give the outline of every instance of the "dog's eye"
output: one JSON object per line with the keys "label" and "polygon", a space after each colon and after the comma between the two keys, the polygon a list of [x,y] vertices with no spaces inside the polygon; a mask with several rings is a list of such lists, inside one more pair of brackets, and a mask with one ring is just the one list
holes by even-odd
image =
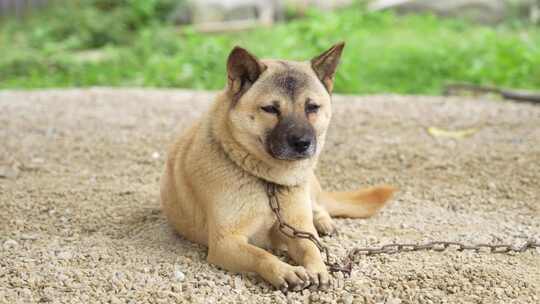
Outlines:
{"label": "dog's eye", "polygon": [[265,106],[261,107],[262,110],[268,113],[278,115],[280,114],[279,108],[277,106],[271,105],[267,105],[269,106]]}
{"label": "dog's eye", "polygon": [[306,105],[306,110],[305,108],[306,113],[310,114],[311,113],[315,113],[320,109],[320,105],[310,103]]}

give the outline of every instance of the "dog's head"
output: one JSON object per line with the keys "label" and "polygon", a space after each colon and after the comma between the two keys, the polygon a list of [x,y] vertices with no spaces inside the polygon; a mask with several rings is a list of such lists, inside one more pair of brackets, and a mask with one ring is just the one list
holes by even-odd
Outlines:
{"label": "dog's head", "polygon": [[331,116],[331,96],[335,72],[345,43],[338,43],[320,55],[307,62],[299,62],[276,60],[260,60],[243,48],[235,47],[230,54],[227,62],[228,84],[226,90],[230,101],[229,124],[233,130],[232,135],[252,154],[264,158],[292,161],[309,159],[320,152]]}

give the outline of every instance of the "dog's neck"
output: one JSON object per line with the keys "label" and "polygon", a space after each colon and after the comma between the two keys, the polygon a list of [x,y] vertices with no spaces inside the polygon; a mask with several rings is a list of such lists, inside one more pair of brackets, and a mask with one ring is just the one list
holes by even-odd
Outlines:
{"label": "dog's neck", "polygon": [[220,118],[211,122],[210,129],[211,135],[214,141],[219,144],[226,155],[233,163],[248,173],[263,180],[284,186],[298,186],[306,183],[314,170],[317,162],[318,154],[308,160],[296,161],[290,161],[276,160],[264,161],[253,155],[234,138],[229,126],[226,113],[221,111],[227,111],[222,107],[225,105],[219,103],[224,101],[218,97],[217,103],[214,107],[213,111],[222,112],[215,116]]}

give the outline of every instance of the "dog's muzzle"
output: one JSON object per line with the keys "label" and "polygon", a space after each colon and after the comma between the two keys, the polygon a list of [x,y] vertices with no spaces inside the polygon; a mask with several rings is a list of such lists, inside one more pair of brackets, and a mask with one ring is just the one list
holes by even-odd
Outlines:
{"label": "dog's muzzle", "polygon": [[310,158],[314,155],[317,147],[317,142],[315,132],[312,126],[305,118],[290,116],[282,118],[274,129],[270,133],[267,139],[268,150],[272,157],[283,160],[298,160]]}

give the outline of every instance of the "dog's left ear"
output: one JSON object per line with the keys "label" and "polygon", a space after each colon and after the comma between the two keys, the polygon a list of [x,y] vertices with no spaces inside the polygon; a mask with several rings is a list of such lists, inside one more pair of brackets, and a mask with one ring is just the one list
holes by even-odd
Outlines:
{"label": "dog's left ear", "polygon": [[311,60],[311,65],[316,74],[326,88],[329,93],[331,93],[333,89],[333,85],[334,77],[345,43],[341,42],[334,45],[329,49],[324,52]]}
{"label": "dog's left ear", "polygon": [[266,70],[266,66],[262,63],[253,55],[243,48],[236,46],[231,52],[228,58],[227,65],[228,89],[232,96],[233,100],[238,100],[241,96],[259,77],[262,72]]}

